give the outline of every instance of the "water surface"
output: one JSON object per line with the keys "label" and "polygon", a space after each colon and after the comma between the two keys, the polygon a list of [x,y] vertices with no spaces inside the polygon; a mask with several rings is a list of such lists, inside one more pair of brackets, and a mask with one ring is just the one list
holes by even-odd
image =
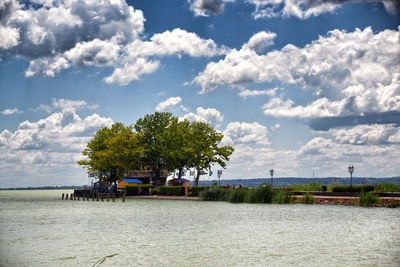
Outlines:
{"label": "water surface", "polygon": [[289,265],[304,266],[400,266],[400,209],[349,207],[344,206],[304,205],[233,204],[222,202],[204,202],[157,200],[128,200],[123,204],[121,200],[106,202],[61,200],[61,194],[73,192],[68,190],[50,191],[0,191],[0,266],[109,266],[118,265],[133,266],[137,265],[148,266],[285,266]]}

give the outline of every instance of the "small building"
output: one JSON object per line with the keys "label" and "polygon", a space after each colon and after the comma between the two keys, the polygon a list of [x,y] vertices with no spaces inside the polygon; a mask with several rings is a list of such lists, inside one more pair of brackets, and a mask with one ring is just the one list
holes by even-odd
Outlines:
{"label": "small building", "polygon": [[190,187],[190,185],[191,185],[189,180],[182,178],[174,178],[168,181],[168,186],[186,186]]}
{"label": "small building", "polygon": [[161,186],[165,185],[167,178],[168,174],[168,170],[162,170],[159,178],[156,182],[155,176],[156,176],[154,172],[150,169],[141,166],[140,169],[132,169],[128,171],[126,178],[129,179],[135,179],[139,180],[144,184],[152,184],[156,186]]}
{"label": "small building", "polygon": [[127,185],[135,185],[142,184],[143,182],[137,179],[133,179],[125,178],[127,179],[122,179],[118,181],[118,188],[121,189],[125,189]]}

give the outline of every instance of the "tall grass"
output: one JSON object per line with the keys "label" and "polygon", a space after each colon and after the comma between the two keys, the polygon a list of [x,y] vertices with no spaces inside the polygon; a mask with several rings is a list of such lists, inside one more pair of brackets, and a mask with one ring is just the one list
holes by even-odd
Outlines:
{"label": "tall grass", "polygon": [[314,197],[311,194],[307,193],[304,195],[303,196],[302,200],[304,204],[313,204],[315,201]]}
{"label": "tall grass", "polygon": [[385,184],[379,184],[375,186],[375,191],[378,192],[400,192],[400,185],[398,185],[391,183],[387,183]]}
{"label": "tall grass", "polygon": [[212,188],[205,190],[201,191],[199,196],[201,200],[208,201],[226,201],[232,203],[278,203],[276,204],[290,203],[290,192],[286,190],[273,189],[270,185],[264,185],[264,186],[252,189],[243,188],[241,189]]}
{"label": "tall grass", "polygon": [[360,194],[359,198],[359,202],[360,206],[368,206],[366,207],[372,206],[376,204],[382,204],[382,199],[379,198],[373,195],[372,193],[368,192],[363,192],[363,190]]}

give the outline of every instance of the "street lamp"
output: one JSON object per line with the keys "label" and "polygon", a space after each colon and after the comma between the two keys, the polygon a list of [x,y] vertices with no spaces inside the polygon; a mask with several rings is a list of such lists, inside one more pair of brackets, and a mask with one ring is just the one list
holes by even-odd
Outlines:
{"label": "street lamp", "polygon": [[218,170],[217,175],[218,173],[219,182],[219,186],[220,184],[220,179],[222,175],[222,170]]}
{"label": "street lamp", "polygon": [[353,165],[349,165],[348,170],[351,176],[351,188],[352,186],[352,175],[354,171],[354,166]]}
{"label": "street lamp", "polygon": [[274,170],[272,169],[270,169],[271,180],[271,184],[273,188],[273,180]]}

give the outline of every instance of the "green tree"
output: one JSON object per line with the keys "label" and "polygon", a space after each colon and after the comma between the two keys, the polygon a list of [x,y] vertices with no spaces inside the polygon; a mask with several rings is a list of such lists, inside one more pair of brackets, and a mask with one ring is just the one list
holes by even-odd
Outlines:
{"label": "green tree", "polygon": [[192,142],[191,145],[193,153],[192,164],[196,167],[197,173],[195,180],[195,185],[198,186],[199,180],[200,175],[205,173],[205,171],[210,169],[212,165],[216,163],[220,165],[222,168],[226,168],[226,161],[229,161],[229,157],[234,152],[234,148],[230,146],[218,146],[221,141],[224,135],[214,129],[209,125],[205,123],[199,122],[192,122],[191,125],[191,138]]}
{"label": "green tree", "polygon": [[[87,156],[87,160],[78,161],[78,164],[87,168],[89,172],[98,172],[101,180],[115,181],[121,177],[128,169],[138,164],[143,150],[139,143],[140,137],[132,131],[132,126],[126,127],[121,123],[115,123],[110,128],[106,127],[96,132],[95,136],[88,142],[87,147],[82,153],[85,156]],[[106,172],[110,172],[111,176],[105,176]]]}
{"label": "green tree", "polygon": [[156,112],[153,114],[147,115],[137,121],[134,127],[141,136],[142,143],[144,150],[142,161],[145,165],[151,168],[155,175],[155,184],[159,184],[160,178],[163,172],[165,171],[169,173],[174,169],[174,161],[172,158],[174,155],[173,151],[174,147],[173,142],[171,139],[172,135],[170,126],[174,124],[178,123],[178,119],[170,113],[162,112]]}

